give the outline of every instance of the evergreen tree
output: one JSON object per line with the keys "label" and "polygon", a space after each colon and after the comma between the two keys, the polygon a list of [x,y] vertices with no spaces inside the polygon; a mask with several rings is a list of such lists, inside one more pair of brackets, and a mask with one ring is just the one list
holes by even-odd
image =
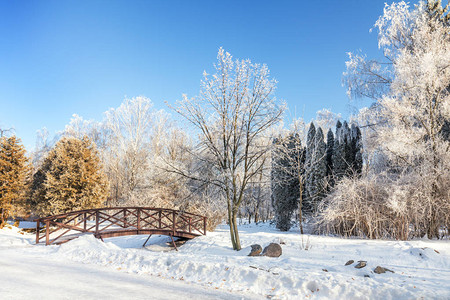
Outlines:
{"label": "evergreen tree", "polygon": [[327,172],[326,146],[322,129],[318,127],[317,131],[312,123],[307,138],[307,144],[305,170],[305,195],[306,193],[305,209],[311,212],[315,211],[319,202],[324,196],[324,189]]}
{"label": "evergreen tree", "polygon": [[282,231],[288,231],[292,225],[291,219],[293,214],[297,208],[300,196],[299,180],[298,179],[299,165],[301,158],[301,145],[299,137],[294,135],[289,135],[286,139],[282,141],[278,139],[274,142],[275,145],[272,157],[272,171],[271,175],[272,189],[272,203],[275,213],[276,227]]}
{"label": "evergreen tree", "polygon": [[338,121],[336,128],[336,138],[334,141],[332,159],[333,176],[335,181],[336,181],[345,176],[351,176],[359,174],[362,172],[362,166],[363,162],[362,157],[362,149],[361,132],[358,126],[352,123],[351,129],[346,121],[342,124]]}
{"label": "evergreen tree", "polygon": [[327,179],[329,187],[332,187],[334,183],[333,182],[333,162],[332,160],[334,148],[334,135],[331,129],[329,129],[327,135],[326,156],[326,161],[327,169],[326,167],[327,175]]}
{"label": "evergreen tree", "polygon": [[362,157],[362,149],[361,132],[358,126],[354,124],[352,124],[351,129],[351,145],[352,159],[351,168],[354,175],[356,175],[361,174],[362,170],[362,166],[363,162]]}
{"label": "evergreen tree", "polygon": [[352,145],[352,140],[351,131],[347,121],[344,121],[342,128],[342,134],[344,146],[343,145],[344,151],[344,157],[345,167],[344,176],[350,176],[353,174],[352,169],[353,162],[354,158],[354,155]]}
{"label": "evergreen tree", "polygon": [[28,175],[30,170],[27,157],[25,155],[25,150],[20,140],[14,136],[8,138],[4,136],[0,138],[0,228],[4,226],[13,209],[25,199]]}
{"label": "evergreen tree", "polygon": [[305,167],[305,197],[303,203],[304,210],[308,212],[312,211],[313,194],[313,190],[314,174],[313,175],[315,152],[315,141],[316,131],[315,126],[313,122],[311,122],[308,132],[307,137],[306,144]]}
{"label": "evergreen tree", "polygon": [[59,141],[44,160],[43,164],[34,176],[33,185],[33,199],[35,207],[40,215],[58,214],[69,211],[99,207],[106,199],[108,186],[106,178],[102,170],[97,150],[92,142],[86,136],[82,139],[72,138],[64,138]]}
{"label": "evergreen tree", "polygon": [[325,195],[325,183],[327,172],[326,149],[326,145],[324,141],[324,135],[322,130],[320,127],[316,130],[315,143],[314,167],[313,170],[313,181],[311,195],[313,211],[315,211],[318,205]]}
{"label": "evergreen tree", "polygon": [[347,167],[345,160],[345,139],[341,121],[337,121],[336,128],[336,137],[334,141],[332,157],[333,173],[335,181],[339,180],[341,178],[345,175]]}

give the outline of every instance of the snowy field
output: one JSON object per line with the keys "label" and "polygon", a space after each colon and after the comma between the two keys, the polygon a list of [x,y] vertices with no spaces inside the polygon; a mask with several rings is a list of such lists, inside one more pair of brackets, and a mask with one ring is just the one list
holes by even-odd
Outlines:
{"label": "snowy field", "polygon": [[[111,299],[178,299],[182,298],[203,299],[260,299],[264,297],[275,299],[450,299],[450,241],[436,241],[422,240],[402,242],[349,239],[309,235],[302,236],[296,231],[282,233],[267,224],[240,226],[240,235],[243,248],[240,252],[232,251],[228,229],[224,224],[214,232],[187,242],[176,252],[166,246],[167,237],[153,236],[146,247],[141,248],[147,236],[131,236],[105,239],[105,243],[90,236],[84,236],[60,246],[34,246],[34,234],[21,234],[17,228],[5,228],[0,231],[0,299],[45,298],[72,299],[106,298]],[[249,257],[250,245],[257,243],[264,247],[272,242],[282,243],[283,254],[279,258]],[[374,274],[373,269],[378,266],[388,268],[396,273]],[[353,268],[359,260],[367,261],[367,266],[361,269]],[[345,266],[348,260],[355,260],[353,264]]]}

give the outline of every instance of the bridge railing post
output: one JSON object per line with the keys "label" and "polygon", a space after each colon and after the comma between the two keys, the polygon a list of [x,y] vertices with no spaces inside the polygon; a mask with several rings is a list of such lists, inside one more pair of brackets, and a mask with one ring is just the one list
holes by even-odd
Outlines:
{"label": "bridge railing post", "polygon": [[139,207],[137,210],[137,227],[138,235],[141,228],[140,224],[140,220],[141,216],[140,217],[141,210]]}
{"label": "bridge railing post", "polygon": [[48,220],[46,220],[46,245],[49,245],[49,229],[50,221]]}
{"label": "bridge railing post", "polygon": [[96,221],[95,219],[96,223],[95,230],[95,234],[99,233],[98,232],[99,226],[99,212],[100,211],[96,210],[95,217]]}
{"label": "bridge railing post", "polygon": [[206,230],[207,224],[206,220],[207,220],[205,216],[203,218],[204,223],[203,221],[204,225],[204,229],[203,227],[204,231],[204,235],[206,235]]}
{"label": "bridge railing post", "polygon": [[36,244],[40,243],[39,242],[40,230],[40,219],[37,219],[36,224]]}
{"label": "bridge railing post", "polygon": [[85,231],[87,228],[87,213],[84,213],[83,219],[84,217],[83,223],[83,227]]}
{"label": "bridge railing post", "polygon": [[161,229],[162,225],[162,213],[160,209],[158,215],[160,216],[158,217],[159,223],[159,227],[157,228]]}
{"label": "bridge railing post", "polygon": [[173,234],[175,234],[176,226],[176,215],[174,210],[172,214],[173,214],[173,225],[172,223],[173,229]]}
{"label": "bridge railing post", "polygon": [[128,227],[127,222],[127,210],[125,207],[123,210],[123,228],[127,228]]}

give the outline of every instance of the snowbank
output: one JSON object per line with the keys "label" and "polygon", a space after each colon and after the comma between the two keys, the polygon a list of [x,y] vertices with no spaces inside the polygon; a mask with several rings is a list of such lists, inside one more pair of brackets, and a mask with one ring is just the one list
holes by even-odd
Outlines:
{"label": "snowbank", "polygon": [[[69,260],[86,264],[102,265],[115,270],[146,276],[150,275],[193,283],[235,293],[245,292],[283,299],[295,298],[328,299],[407,299],[415,298],[438,299],[450,299],[450,242],[421,240],[404,242],[396,241],[379,241],[341,238],[307,235],[302,236],[296,231],[284,233],[279,232],[267,224],[240,226],[240,236],[243,249],[237,252],[232,250],[228,230],[225,225],[207,235],[189,241],[177,251],[154,251],[154,249],[164,249],[165,237],[152,237],[147,248],[141,248],[147,236],[120,237],[107,239],[103,242],[91,236],[84,236],[60,246],[32,246],[33,235],[21,235],[15,230],[0,230],[0,243],[20,247],[27,245],[26,251],[38,252],[55,260]],[[251,245],[256,243],[265,246],[272,242],[281,243],[283,253],[279,258],[257,257],[247,257]],[[356,263],[345,267],[347,260],[367,260],[367,267],[360,269],[354,268]],[[374,274],[373,269],[378,265],[392,270],[396,273]]]}

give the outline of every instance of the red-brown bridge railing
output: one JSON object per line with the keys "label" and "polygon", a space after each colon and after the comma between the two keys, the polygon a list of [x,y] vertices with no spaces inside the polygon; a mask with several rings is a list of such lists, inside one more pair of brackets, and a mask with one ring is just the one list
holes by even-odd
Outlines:
{"label": "red-brown bridge railing", "polygon": [[136,207],[114,207],[110,208],[100,208],[77,211],[36,219],[36,245],[44,238],[46,245],[63,243],[80,236],[82,234],[92,234],[99,239],[118,236],[146,234],[146,235],[159,234],[171,236],[173,242],[173,237],[177,237],[189,239],[202,235],[206,235],[206,217],[190,213],[170,209],[158,208]]}

